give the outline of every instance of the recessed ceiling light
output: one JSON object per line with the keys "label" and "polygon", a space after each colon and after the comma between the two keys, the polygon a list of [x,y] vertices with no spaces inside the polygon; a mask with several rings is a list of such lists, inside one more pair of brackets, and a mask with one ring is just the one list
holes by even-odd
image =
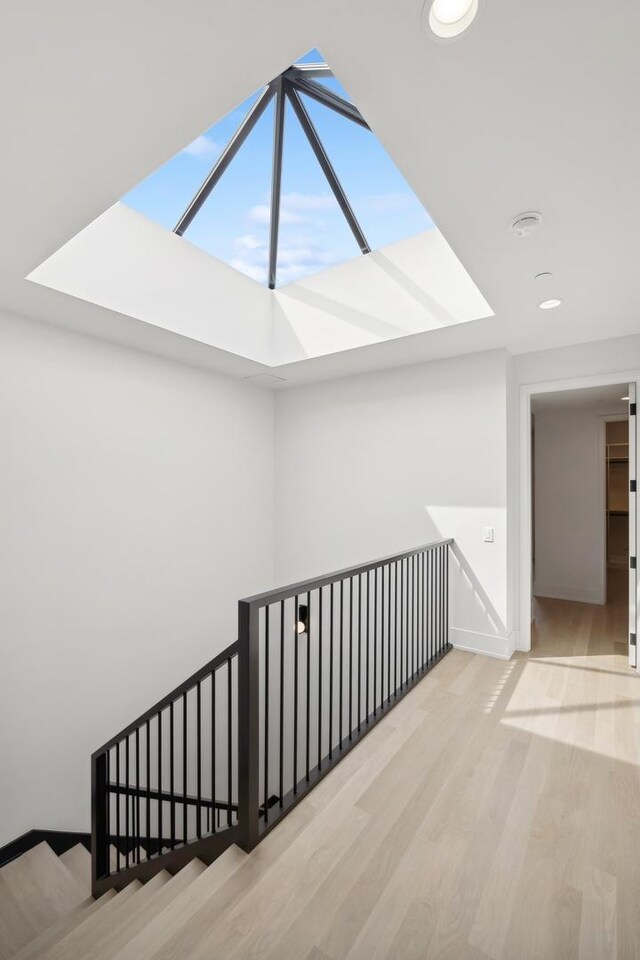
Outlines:
{"label": "recessed ceiling light", "polygon": [[554,309],[558,307],[562,304],[562,300],[558,298],[550,298],[539,303],[539,309],[545,310]]}
{"label": "recessed ceiling light", "polygon": [[478,0],[432,0],[429,16],[429,24],[432,31],[439,37],[450,39],[460,34],[469,27],[478,12]]}

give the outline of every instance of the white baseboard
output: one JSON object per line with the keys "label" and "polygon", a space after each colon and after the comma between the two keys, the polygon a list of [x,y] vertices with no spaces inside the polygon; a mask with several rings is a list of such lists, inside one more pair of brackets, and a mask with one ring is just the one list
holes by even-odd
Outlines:
{"label": "white baseboard", "polygon": [[538,581],[534,581],[533,586],[533,593],[534,597],[542,597],[588,603],[593,604],[604,605],[606,601],[600,589],[592,588],[583,588],[574,586],[560,585],[547,582]]}
{"label": "white baseboard", "polygon": [[509,660],[514,653],[514,636],[507,637],[490,635],[455,627],[449,627],[449,639],[454,648],[467,652],[485,655],[503,660]]}

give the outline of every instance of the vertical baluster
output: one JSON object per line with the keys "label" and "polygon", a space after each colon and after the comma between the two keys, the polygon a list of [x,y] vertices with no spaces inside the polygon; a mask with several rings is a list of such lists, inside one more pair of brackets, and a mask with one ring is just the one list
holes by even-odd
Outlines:
{"label": "vertical baluster", "polygon": [[413,556],[407,558],[407,657],[407,684],[411,678],[413,673],[413,623],[414,619],[413,614]]}
{"label": "vertical baluster", "polygon": [[386,652],[386,646],[384,640],[384,630],[386,622],[386,612],[384,602],[386,594],[384,586],[384,576],[386,567],[382,567],[380,571],[380,709],[383,710],[385,698],[384,693],[384,664],[387,659]]}
{"label": "vertical baluster", "polygon": [[353,577],[350,577],[349,604],[349,740],[352,741],[353,723],[353,631]]}
{"label": "vertical baluster", "polygon": [[426,555],[424,552],[421,557],[421,633],[423,670],[427,669],[426,668],[428,656],[426,646],[426,588],[425,584],[426,572]]}
{"label": "vertical baluster", "polygon": [[182,816],[183,824],[183,842],[187,844],[188,836],[188,806],[187,802],[188,786],[188,726],[187,693],[184,690],[182,699],[183,703],[182,760],[183,804]]}
{"label": "vertical baluster", "polygon": [[117,801],[116,812],[116,835],[117,839],[116,844],[116,866],[118,873],[121,869],[120,856],[120,816],[121,812],[120,807],[120,788],[121,784],[120,771],[120,740],[116,745],[116,776],[117,790],[116,797]]}
{"label": "vertical baluster", "polygon": [[374,571],[374,627],[373,632],[374,642],[373,689],[373,710],[374,718],[377,714],[377,673],[378,659],[377,655],[378,643],[378,567]]}
{"label": "vertical baluster", "polygon": [[151,814],[151,801],[150,792],[151,788],[150,763],[150,719],[146,721],[146,814],[146,859],[148,860],[151,854],[150,850],[151,842],[150,830]]}
{"label": "vertical baluster", "polygon": [[162,852],[163,824],[163,808],[162,793],[163,787],[162,764],[162,710],[157,714],[158,724],[158,791],[159,795],[158,806],[158,853]]}
{"label": "vertical baluster", "polygon": [[361,729],[362,701],[362,631],[363,609],[363,602],[362,575],[358,574],[358,634],[357,638],[358,642],[357,677],[357,689],[358,733]]}
{"label": "vertical baluster", "polygon": [[442,655],[444,648],[444,550],[445,548],[441,546],[439,549],[440,559],[440,651]]}
{"label": "vertical baluster", "polygon": [[268,798],[269,794],[268,790],[269,774],[269,671],[270,649],[270,606],[266,604],[265,611],[265,669],[264,676],[265,680],[264,707],[264,782],[264,822],[268,823]]}
{"label": "vertical baluster", "polygon": [[340,580],[340,617],[339,640],[339,652],[340,656],[339,677],[339,743],[340,749],[342,749],[343,739],[343,718],[344,696],[344,580]]}
{"label": "vertical baluster", "polygon": [[311,631],[311,592],[307,592],[307,625],[306,634],[307,638],[306,651],[306,695],[305,699],[306,727],[305,747],[306,763],[306,781],[309,782],[310,764],[310,665],[311,647],[310,643]]}
{"label": "vertical baluster", "polygon": [[412,649],[413,623],[413,602],[412,575],[413,557],[408,557],[406,561],[406,642],[407,647],[406,664],[406,681],[408,685],[412,673],[413,666]]}
{"label": "vertical baluster", "polygon": [[318,734],[317,738],[318,768],[320,771],[322,764],[322,725],[323,683],[323,590],[320,586],[318,593],[318,656]]}
{"label": "vertical baluster", "polygon": [[136,754],[136,857],[138,865],[141,861],[140,852],[140,761],[140,730],[138,726],[135,732]]}
{"label": "vertical baluster", "polygon": [[370,571],[368,570],[366,576],[366,627],[365,640],[366,644],[365,669],[365,718],[367,725],[369,722],[370,682],[370,587]]}
{"label": "vertical baluster", "polygon": [[438,549],[434,548],[434,596],[433,600],[434,604],[434,656],[437,658],[439,654],[439,605],[438,601],[439,581],[439,556]]}
{"label": "vertical baluster", "polygon": [[413,672],[417,675],[420,671],[420,593],[419,589],[420,571],[420,555],[418,552],[413,559],[413,663]]}
{"label": "vertical baluster", "polygon": [[233,821],[232,802],[233,770],[232,741],[233,704],[232,701],[232,658],[227,659],[227,704],[228,708],[227,725],[228,732],[227,753],[228,802],[227,813],[227,825],[230,827]]}
{"label": "vertical baluster", "polygon": [[419,587],[420,605],[420,658],[422,671],[424,672],[425,664],[425,644],[424,621],[424,563],[425,555],[423,551],[420,555]]}
{"label": "vertical baluster", "polygon": [[399,585],[400,581],[397,560],[394,564],[394,593],[395,597],[394,610],[394,683],[393,685],[394,695],[397,696],[398,684],[398,644],[399,622]]}
{"label": "vertical baluster", "polygon": [[438,657],[440,652],[440,625],[439,620],[440,616],[439,593],[440,582],[439,569],[439,550],[436,548],[434,552],[435,570],[435,588],[434,592],[435,610],[435,630],[436,652],[436,657]]}
{"label": "vertical baluster", "polygon": [[280,807],[283,808],[284,780],[284,669],[285,615],[285,600],[280,601],[280,678],[279,691],[280,695],[279,712],[279,787]]}
{"label": "vertical baluster", "polygon": [[420,553],[414,557],[414,657],[414,673],[419,674],[421,662],[420,651],[420,606],[419,577]]}
{"label": "vertical baluster", "polygon": [[405,562],[402,558],[400,561],[400,689],[404,689],[405,667],[405,615],[406,599]]}
{"label": "vertical baluster", "polygon": [[430,603],[431,615],[430,619],[431,649],[431,659],[435,657],[436,648],[435,627],[435,555],[433,549],[430,552]]}
{"label": "vertical baluster", "polygon": [[172,851],[176,846],[175,828],[176,813],[175,806],[175,772],[174,767],[175,763],[174,740],[175,727],[174,718],[174,701],[172,701],[169,710],[169,719],[170,755],[169,759],[170,767],[170,792],[171,796],[170,805],[170,844]]}
{"label": "vertical baluster", "polygon": [[196,734],[196,748],[197,752],[196,763],[196,778],[197,794],[196,817],[196,835],[199,840],[202,835],[201,816],[202,802],[202,768],[201,761],[202,757],[201,726],[201,683],[197,681],[196,688],[196,717],[197,721]]}
{"label": "vertical baluster", "polygon": [[104,807],[105,811],[105,832],[104,841],[106,848],[104,847],[101,855],[108,874],[112,873],[111,866],[110,848],[111,840],[111,793],[109,789],[111,782],[111,751],[107,750],[105,756],[105,782],[104,784],[106,795]]}
{"label": "vertical baluster", "polygon": [[333,746],[333,682],[334,660],[334,583],[330,584],[330,630],[329,653],[330,662],[329,681],[329,759],[332,760]]}
{"label": "vertical baluster", "polygon": [[129,745],[129,736],[127,735],[125,739],[125,768],[126,774],[125,779],[126,791],[124,796],[125,804],[125,867],[129,868],[129,791],[129,766],[130,762]]}
{"label": "vertical baluster", "polygon": [[391,701],[391,668],[392,658],[391,654],[392,644],[392,565],[388,563],[387,568],[387,702]]}
{"label": "vertical baluster", "polygon": [[299,611],[299,597],[295,596],[294,642],[294,715],[293,738],[293,790],[295,795],[297,791],[298,776],[297,774],[298,766],[298,701],[299,697],[298,690],[299,657],[298,641],[299,637],[298,633]]}
{"label": "vertical baluster", "polygon": [[212,801],[211,816],[211,832],[216,834],[217,794],[216,780],[217,746],[216,737],[217,733],[216,710],[216,692],[217,670],[214,670],[211,675],[212,691],[211,722],[211,794]]}
{"label": "vertical baluster", "polygon": [[449,640],[449,563],[450,549],[449,545],[446,545],[445,550],[445,642],[448,646]]}

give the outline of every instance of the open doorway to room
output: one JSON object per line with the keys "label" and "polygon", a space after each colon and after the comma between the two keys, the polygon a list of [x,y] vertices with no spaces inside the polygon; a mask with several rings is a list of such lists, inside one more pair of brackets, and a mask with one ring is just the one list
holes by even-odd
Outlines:
{"label": "open doorway to room", "polygon": [[635,528],[635,471],[629,467],[636,454],[629,427],[630,393],[634,386],[626,383],[535,394],[531,396],[531,442],[532,646],[539,650],[549,645],[549,655],[559,655],[559,622],[567,622],[566,651],[575,643],[582,653],[630,655],[630,662],[635,666],[635,653],[630,636],[630,603],[635,601],[635,572],[630,576],[630,530]]}

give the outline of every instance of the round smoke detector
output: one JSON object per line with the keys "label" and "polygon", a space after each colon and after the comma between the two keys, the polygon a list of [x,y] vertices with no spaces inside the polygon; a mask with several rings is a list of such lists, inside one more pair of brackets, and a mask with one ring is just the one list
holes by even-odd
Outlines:
{"label": "round smoke detector", "polygon": [[527,237],[534,233],[542,224],[542,214],[535,212],[529,212],[518,215],[511,224],[510,228],[512,233],[517,237]]}

